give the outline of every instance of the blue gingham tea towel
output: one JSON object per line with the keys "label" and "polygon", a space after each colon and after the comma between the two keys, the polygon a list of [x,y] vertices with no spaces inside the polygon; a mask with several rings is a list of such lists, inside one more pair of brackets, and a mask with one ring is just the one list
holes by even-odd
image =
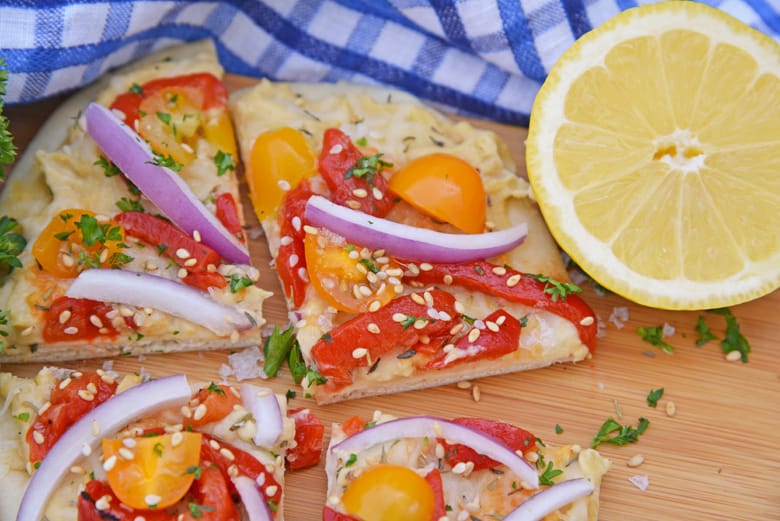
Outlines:
{"label": "blue gingham tea towel", "polygon": [[[157,49],[177,43],[212,37],[218,46],[219,57],[228,72],[282,80],[329,81],[345,80],[362,83],[379,83],[399,87],[429,101],[450,105],[462,112],[514,124],[526,125],[536,91],[558,57],[575,39],[626,8],[637,6],[637,0],[248,0],[206,1],[161,0],[119,1],[79,0],[57,1],[5,0],[0,5],[0,56],[5,56],[10,76],[6,101],[10,103],[33,101],[88,84],[108,70]],[[780,0],[705,0],[778,40],[780,36]]]}

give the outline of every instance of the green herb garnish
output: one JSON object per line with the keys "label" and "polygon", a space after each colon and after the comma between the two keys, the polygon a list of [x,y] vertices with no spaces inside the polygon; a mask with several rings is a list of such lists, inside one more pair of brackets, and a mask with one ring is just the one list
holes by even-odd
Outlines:
{"label": "green herb garnish", "polygon": [[664,388],[660,388],[656,390],[651,389],[646,399],[649,407],[656,408],[658,400],[662,398],[664,393]]}
{"label": "green herb garnish", "polygon": [[695,330],[699,336],[695,343],[697,347],[705,344],[711,340],[717,340],[717,338],[711,331],[708,325],[705,320],[704,316],[699,316],[696,323]]}
{"label": "green herb garnish", "polygon": [[721,343],[722,353],[727,354],[733,351],[738,351],[741,355],[741,361],[744,363],[748,362],[748,353],[752,350],[746,337],[742,334],[736,318],[728,308],[712,309],[708,312],[722,315],[726,322],[726,327],[725,336]]}
{"label": "green herb garnish", "polygon": [[175,172],[180,172],[183,166],[182,164],[178,163],[173,159],[171,155],[166,156],[155,151],[152,151],[153,156],[154,160],[146,162],[148,164],[152,164],[157,166],[169,168]]}
{"label": "green herb garnish", "polygon": [[282,331],[276,325],[270,336],[266,338],[264,346],[265,360],[263,369],[266,376],[276,376],[283,362],[288,356],[295,340],[294,330],[294,326],[290,325],[286,330]]}
{"label": "green herb garnish", "polygon": [[568,294],[582,293],[582,288],[575,284],[566,282],[561,282],[547,276],[539,274],[532,274],[531,277],[536,281],[544,283],[545,285],[543,289],[544,292],[551,295],[553,302],[557,302],[559,299],[565,301]]}
{"label": "green herb garnish", "polygon": [[219,149],[214,158],[214,163],[217,168],[217,175],[222,176],[228,171],[235,171],[235,164],[232,157],[231,153],[226,153]]}
{"label": "green herb garnish", "polygon": [[667,353],[673,353],[674,349],[672,346],[663,340],[663,326],[655,326],[653,327],[641,327],[637,328],[637,332],[640,336],[642,340],[660,348]]}
{"label": "green herb garnish", "polygon": [[117,175],[121,173],[120,169],[113,163],[108,160],[104,157],[100,156],[93,164],[97,165],[103,168],[105,177],[112,177]]}
{"label": "green herb garnish", "polygon": [[145,209],[139,200],[122,197],[115,204],[121,211],[126,212],[135,212],[144,213]]}
{"label": "green herb garnish", "polygon": [[2,216],[0,219],[0,266],[7,266],[9,271],[22,267],[22,262],[18,259],[18,255],[22,253],[27,243],[23,235],[14,231],[19,225],[16,220],[7,216]]}
{"label": "green herb garnish", "polygon": [[620,446],[638,441],[639,436],[645,432],[650,422],[646,418],[640,417],[638,425],[636,428],[629,425],[622,425],[610,416],[602,425],[592,442],[591,447],[595,448],[602,443],[609,443]]}
{"label": "green herb garnish", "polygon": [[252,280],[245,276],[241,276],[237,274],[232,274],[228,277],[230,290],[232,293],[236,293],[241,290],[253,285]]}
{"label": "green herb garnish", "polygon": [[370,185],[373,186],[374,177],[385,168],[391,167],[394,165],[381,159],[383,154],[378,153],[371,156],[364,156],[358,159],[356,165],[348,170],[344,175],[345,179],[352,177],[363,179]]}
{"label": "green herb garnish", "polygon": [[3,114],[4,103],[3,98],[6,93],[6,88],[8,77],[8,72],[6,68],[5,58],[0,58],[0,181],[5,180],[5,165],[9,165],[15,161],[17,150],[13,142],[13,139],[9,131],[9,120]]}
{"label": "green herb garnish", "polygon": [[206,388],[207,392],[214,393],[215,393],[222,396],[226,396],[226,394],[224,390],[218,385],[213,382],[210,382],[209,386]]}

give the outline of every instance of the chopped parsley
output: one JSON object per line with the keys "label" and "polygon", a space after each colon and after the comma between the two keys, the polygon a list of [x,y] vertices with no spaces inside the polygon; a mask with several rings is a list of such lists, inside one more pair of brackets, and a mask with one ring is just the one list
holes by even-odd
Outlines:
{"label": "chopped parsley", "polygon": [[660,388],[656,390],[651,389],[646,399],[649,407],[656,408],[658,400],[662,398],[664,394],[664,388]]}
{"label": "chopped parsley", "polygon": [[365,180],[369,185],[373,186],[374,177],[385,168],[392,167],[392,163],[382,160],[382,153],[378,153],[371,156],[364,156],[359,158],[355,166],[349,169],[344,175],[345,179],[353,177]]}
{"label": "chopped parsley", "polygon": [[115,204],[121,211],[126,212],[135,212],[144,213],[145,209],[139,200],[134,199],[130,199],[126,197],[121,197]]}
{"label": "chopped parsley", "polygon": [[217,176],[223,176],[228,171],[235,171],[235,164],[232,156],[230,153],[226,153],[219,149],[214,158],[214,163],[217,168]]}
{"label": "chopped parsley", "polygon": [[547,276],[539,274],[532,274],[531,277],[535,280],[545,284],[543,291],[546,293],[551,295],[553,302],[557,302],[559,299],[565,301],[568,295],[583,292],[582,288],[575,284],[567,282],[561,282]]}
{"label": "chopped parsley", "polygon": [[356,145],[363,147],[367,146],[368,142],[367,143],[367,138],[364,136],[358,138],[355,142]]}
{"label": "chopped parsley", "polygon": [[157,248],[158,255],[162,255],[167,249],[168,248],[167,244],[164,244],[162,243],[158,245]]}
{"label": "chopped parsley", "polygon": [[162,457],[163,453],[163,447],[162,443],[157,442],[153,447],[153,451],[158,457]]}
{"label": "chopped parsley", "polygon": [[620,446],[636,442],[641,434],[645,432],[650,422],[646,418],[640,417],[636,428],[629,425],[622,425],[611,417],[604,422],[592,441],[591,448],[595,448],[602,443],[608,443]]}
{"label": "chopped parsley", "polygon": [[143,96],[143,90],[141,86],[137,83],[133,83],[129,89],[128,90],[129,93],[137,94]]}
{"label": "chopped parsley", "polygon": [[147,164],[152,164],[157,166],[169,168],[175,172],[180,172],[183,166],[182,164],[178,163],[173,159],[171,155],[166,156],[155,151],[152,151],[153,157],[153,161],[148,161]]}
{"label": "chopped parsley", "polygon": [[190,513],[194,519],[201,519],[204,512],[212,512],[216,509],[212,506],[204,505],[200,505],[193,502],[189,502],[188,506]]}
{"label": "chopped parsley", "polygon": [[349,467],[353,465],[357,462],[358,456],[357,458],[357,454],[353,453],[351,453],[345,463],[345,467]]}
{"label": "chopped parsley", "polygon": [[558,434],[562,434],[564,431],[562,427],[558,424],[556,424],[555,427],[555,433]]}
{"label": "chopped parsley", "polygon": [[663,340],[663,326],[655,326],[653,327],[641,327],[637,328],[637,332],[640,336],[642,340],[655,346],[659,347],[664,351],[668,353],[673,353],[674,349],[672,346]]}
{"label": "chopped parsley", "polygon": [[157,111],[156,115],[159,120],[166,125],[170,126],[171,122],[171,114]]}
{"label": "chopped parsley", "polygon": [[4,180],[5,176],[5,165],[9,165],[15,161],[17,149],[13,143],[13,139],[8,129],[9,125],[9,120],[3,114],[3,106],[4,108],[3,98],[6,93],[6,86],[8,78],[8,71],[5,67],[5,58],[0,58],[0,180]]}
{"label": "chopped parsley", "polygon": [[73,223],[81,232],[83,245],[92,246],[98,243],[104,244],[107,240],[120,242],[122,239],[120,226],[113,226],[109,223],[99,224],[95,218],[87,214],[82,214],[80,220]]}
{"label": "chopped parsley", "polygon": [[313,384],[320,385],[324,385],[328,381],[326,377],[322,375],[314,369],[309,366],[306,371],[306,378],[308,382],[309,386]]}
{"label": "chopped parsley", "polygon": [[19,225],[16,220],[3,215],[0,219],[0,267],[9,271],[9,272],[15,268],[22,268],[22,262],[18,259],[18,255],[22,253],[27,243],[23,235],[14,231]]}
{"label": "chopped parsley", "polygon": [[474,268],[475,271],[478,275],[483,276],[485,273],[482,267],[478,265],[475,265]]}
{"label": "chopped parsley", "polygon": [[25,422],[29,421],[30,417],[30,413],[28,412],[23,412],[19,414],[14,416],[14,418],[20,421]]}
{"label": "chopped parsley", "polygon": [[373,273],[377,273],[380,271],[377,267],[371,260],[367,259],[360,259],[359,262],[362,265],[369,271]]}
{"label": "chopped parsley", "polygon": [[748,353],[752,350],[746,337],[742,334],[736,318],[728,308],[721,308],[708,311],[712,313],[718,314],[723,316],[726,322],[726,327],[725,336],[721,343],[721,347],[724,355],[737,350],[741,355],[741,361],[744,363],[748,362]]}
{"label": "chopped parsley", "polygon": [[112,177],[117,175],[121,173],[120,169],[113,163],[108,160],[103,156],[100,156],[93,164],[99,166],[103,168],[105,177]]}
{"label": "chopped parsley", "polygon": [[405,319],[404,320],[400,322],[404,330],[408,329],[409,327],[413,325],[416,321],[421,320],[427,321],[429,319],[422,317],[415,317],[411,315],[407,315]]}
{"label": "chopped parsley", "polygon": [[[554,469],[552,461],[548,461],[546,467],[544,467],[544,470],[540,476],[539,474],[539,484],[550,486],[554,484],[552,480],[564,472],[560,469]],[[544,465],[544,458],[540,457],[539,461],[543,467]]]}
{"label": "chopped parsley", "polygon": [[332,337],[330,333],[328,332],[327,332],[321,336],[321,340],[322,340],[326,343],[332,343]]}
{"label": "chopped parsley", "polygon": [[297,392],[291,389],[288,389],[286,392],[285,396],[287,401],[289,402],[289,400],[296,398],[297,394]]}
{"label": "chopped parsley", "polygon": [[206,389],[206,391],[211,393],[215,393],[222,396],[226,396],[225,391],[218,385],[211,381],[209,385]]}
{"label": "chopped parsley", "polygon": [[200,479],[202,475],[203,469],[201,466],[191,466],[186,470],[185,474],[193,474],[195,479]]}
{"label": "chopped parsley", "polygon": [[711,332],[710,328],[706,322],[704,316],[699,316],[696,323],[695,330],[699,336],[695,343],[697,347],[705,344],[711,340],[717,340],[718,338]]}
{"label": "chopped parsley", "polygon": [[252,280],[245,276],[241,276],[237,274],[232,274],[228,277],[230,290],[232,293],[236,293],[241,290],[253,285]]}

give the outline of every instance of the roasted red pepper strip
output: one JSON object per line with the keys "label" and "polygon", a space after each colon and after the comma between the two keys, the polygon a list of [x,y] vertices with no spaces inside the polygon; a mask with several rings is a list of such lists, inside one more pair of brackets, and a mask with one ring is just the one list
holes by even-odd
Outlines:
{"label": "roasted red pepper strip", "polygon": [[[473,342],[469,340],[469,334],[464,334],[455,343],[456,351],[444,352],[440,351],[435,358],[431,360],[425,365],[425,369],[439,369],[478,359],[493,359],[518,350],[521,331],[521,324],[517,319],[503,309],[498,309],[484,319],[484,323],[493,323],[499,328],[494,331],[489,328],[481,329],[479,335]],[[452,353],[462,353],[462,356],[454,357]]]}
{"label": "roasted red pepper strip", "polygon": [[[276,509],[273,505],[279,506],[282,495],[282,489],[274,478],[273,474],[266,469],[265,465],[258,460],[252,455],[238,448],[215,439],[203,432],[202,434],[201,452],[201,461],[210,461],[216,465],[227,479],[232,497],[238,497],[238,493],[230,480],[231,472],[230,467],[235,465],[239,473],[257,481],[258,476],[263,475],[260,481],[264,484],[258,488],[275,511]],[[226,449],[232,453],[233,459],[225,456],[221,449]],[[217,445],[212,447],[212,441]],[[268,494],[269,489],[274,494]]]}
{"label": "roasted red pepper strip", "polygon": [[208,288],[213,287],[220,289],[227,287],[227,280],[223,275],[217,272],[200,271],[198,272],[188,272],[186,276],[182,280],[184,283],[202,291],[208,291]]}
{"label": "roasted red pepper strip", "polygon": [[[351,169],[358,164],[363,154],[352,142],[348,136],[338,129],[330,128],[325,131],[323,138],[323,144],[318,165],[319,170],[326,182],[331,193],[329,199],[335,203],[353,208],[374,216],[382,217],[387,214],[394,204],[393,199],[389,192],[388,181],[380,172],[374,175],[360,176],[351,175]],[[357,189],[365,191],[365,196],[359,197],[355,195]],[[381,194],[381,198],[377,199],[376,195]]]}
{"label": "roasted red pepper strip", "polygon": [[[456,418],[452,420],[457,423],[485,433],[501,441],[515,451],[519,451],[524,454],[534,449],[536,445],[536,437],[528,431],[507,423],[492,420],[477,418]],[[462,462],[474,462],[474,470],[493,468],[501,464],[486,456],[479,454],[467,446],[459,444],[448,444],[444,439],[439,439],[445,450],[444,460],[452,466]]]}
{"label": "roasted red pepper strip", "polygon": [[551,294],[545,292],[545,283],[538,281],[531,275],[522,273],[507,267],[500,267],[486,261],[476,261],[468,263],[431,264],[432,270],[420,271],[418,276],[407,279],[427,284],[444,284],[445,276],[454,285],[485,293],[528,306],[545,310],[569,320],[577,328],[581,342],[588,347],[591,352],[595,350],[597,326],[594,312],[580,296],[573,294],[554,300]]}
{"label": "roasted red pepper strip", "polygon": [[225,227],[233,235],[240,241],[245,242],[245,238],[238,213],[238,207],[232,194],[228,192],[218,195],[215,201],[216,210],[215,214],[217,218]]}
{"label": "roasted red pepper strip", "polygon": [[[138,238],[144,242],[160,249],[163,255],[190,271],[206,271],[209,265],[218,266],[221,259],[218,253],[203,243],[198,242],[173,224],[159,217],[145,213],[135,212],[124,212],[117,215],[115,219],[125,230],[126,234]],[[181,256],[180,250],[186,250],[189,256]],[[190,259],[195,259],[196,263],[192,263]]]}
{"label": "roasted red pepper strip", "polygon": [[434,510],[432,520],[439,520],[447,517],[446,507],[444,499],[443,486],[440,470],[435,468],[424,477],[433,491],[434,499]]}
{"label": "roasted red pepper strip", "polygon": [[[329,379],[326,386],[336,389],[349,385],[352,380],[350,373],[352,369],[368,365],[375,362],[382,356],[396,348],[413,348],[421,343],[422,336],[432,341],[441,337],[449,338],[451,328],[460,321],[461,316],[455,309],[455,298],[449,293],[439,290],[432,290],[422,293],[398,297],[376,312],[363,313],[338,326],[323,337],[312,348],[312,356],[320,373]],[[354,350],[361,347],[367,350],[367,356],[354,357]],[[440,313],[438,319],[431,319],[429,313],[430,308]],[[373,332],[369,329],[369,323],[378,327],[379,333]],[[421,320],[426,324],[418,329],[414,324]],[[431,305],[416,302],[415,298],[419,300],[427,300]],[[402,315],[407,318],[402,321],[396,321]]]}
{"label": "roasted red pepper strip", "polygon": [[190,491],[191,496],[188,506],[194,504],[202,508],[192,509],[181,516],[171,517],[171,521],[192,521],[196,519],[203,521],[234,521],[240,519],[238,512],[229,492],[230,479],[216,467],[210,465],[208,461],[202,460],[202,466],[201,475],[193,481]]}
{"label": "roasted red pepper strip", "polygon": [[[91,300],[61,296],[52,302],[45,314],[45,320],[42,335],[45,342],[80,341],[89,341],[98,337],[111,338],[116,336],[117,332],[107,315],[113,308],[105,303]],[[70,317],[61,323],[64,311]],[[93,315],[98,318],[99,322],[91,318]],[[102,327],[98,327],[97,323],[102,324]]]}
{"label": "roasted red pepper strip", "polygon": [[322,521],[360,521],[359,519],[346,514],[341,513],[327,506],[324,506],[323,509]]}
{"label": "roasted red pepper strip", "polygon": [[[35,418],[26,435],[26,439],[30,448],[29,459],[32,464],[41,461],[65,431],[83,416],[114,395],[117,387],[117,383],[108,383],[95,373],[89,373],[77,377],[71,376],[69,380],[64,380],[53,388],[49,401],[51,405],[40,415]],[[85,400],[78,392],[87,393],[92,396],[93,400]],[[91,383],[94,387],[95,392],[89,389]],[[64,382],[68,382],[64,387],[60,387]]]}
{"label": "roasted red pepper strip", "polygon": [[110,106],[111,110],[118,110],[125,114],[124,122],[133,129],[138,117],[139,107],[144,98],[164,89],[176,87],[194,88],[203,93],[203,110],[227,106],[228,94],[226,87],[218,78],[209,73],[196,73],[179,76],[152,80],[142,85],[139,92],[133,91],[120,94]]}
{"label": "roasted red pepper strip", "polygon": [[280,229],[280,245],[275,261],[276,270],[281,280],[287,298],[293,301],[295,307],[300,307],[303,302],[308,284],[308,279],[301,276],[300,270],[306,267],[304,242],[305,232],[303,228],[304,221],[303,219],[306,203],[313,193],[308,180],[303,180],[291,191],[285,197],[278,212],[278,222]]}
{"label": "roasted red pepper strip", "polygon": [[299,408],[288,410],[287,416],[295,421],[295,446],[287,450],[286,459],[290,470],[295,470],[304,468],[315,465],[320,461],[323,446],[324,426],[320,420],[308,409]]}

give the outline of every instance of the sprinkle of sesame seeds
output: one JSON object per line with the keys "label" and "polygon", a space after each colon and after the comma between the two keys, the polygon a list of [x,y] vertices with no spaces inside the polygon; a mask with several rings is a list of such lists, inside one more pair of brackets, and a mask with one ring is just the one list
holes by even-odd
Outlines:
{"label": "sprinkle of sesame seeds", "polygon": [[403,276],[403,270],[399,268],[387,268],[385,271],[386,274],[391,277],[399,277]]}
{"label": "sprinkle of sesame seeds", "polygon": [[193,230],[192,234],[193,238],[196,242],[201,242],[202,240],[201,234],[200,234],[199,230],[195,229],[197,230]]}
{"label": "sprinkle of sesame seeds", "polygon": [[464,380],[465,381],[460,381],[456,383],[457,388],[462,389],[469,389],[472,387],[472,383],[470,381]]}
{"label": "sprinkle of sesame seeds", "polygon": [[517,285],[520,281],[523,275],[519,274],[515,274],[510,277],[506,280],[506,285],[509,287],[513,287]]}
{"label": "sprinkle of sesame seeds", "polygon": [[369,305],[368,309],[370,312],[374,312],[378,311],[381,307],[381,302],[378,300],[373,300]]}
{"label": "sprinkle of sesame seeds", "polygon": [[177,273],[177,277],[181,279],[183,279],[187,277],[188,273],[188,271],[184,268],[180,268]]}
{"label": "sprinkle of sesame seeds", "polygon": [[449,274],[445,274],[443,278],[443,281],[445,285],[451,285],[453,282],[453,277]]}
{"label": "sprinkle of sesame seeds", "polygon": [[632,468],[640,466],[644,461],[644,456],[640,454],[636,454],[630,458],[627,462],[627,466]]}
{"label": "sprinkle of sesame seeds", "polygon": [[271,497],[275,495],[278,489],[278,486],[274,485],[269,485],[265,490],[266,495],[267,497]]}
{"label": "sprinkle of sesame seeds", "polygon": [[359,359],[368,355],[368,351],[366,348],[362,347],[356,347],[352,352],[352,357],[356,359]]}
{"label": "sprinkle of sesame seeds", "polygon": [[207,412],[207,408],[205,404],[201,403],[195,409],[193,413],[193,419],[197,421],[201,419],[205,416]]}
{"label": "sprinkle of sesame seeds", "polygon": [[38,414],[41,415],[52,406],[50,401],[46,401],[38,410]]}
{"label": "sprinkle of sesame seeds", "polygon": [[74,266],[75,262],[72,256],[68,254],[62,254],[61,257],[62,262],[65,266],[69,268]]}
{"label": "sprinkle of sesame seeds", "polygon": [[134,453],[129,449],[125,447],[121,447],[118,451],[118,454],[125,460],[130,461],[134,459]]}
{"label": "sprinkle of sesame seeds", "polygon": [[145,270],[150,272],[154,272],[158,269],[157,265],[150,261],[146,261],[145,264]]}
{"label": "sprinkle of sesame seeds", "polygon": [[89,322],[94,326],[97,328],[101,328],[103,327],[103,323],[101,319],[97,315],[93,314],[89,316]]}
{"label": "sprinkle of sesame seeds", "polygon": [[111,496],[105,495],[98,499],[95,503],[95,508],[100,511],[107,510],[110,506]]}
{"label": "sprinkle of sesame seeds", "polygon": [[299,256],[296,254],[291,254],[289,258],[289,265],[290,267],[294,267],[298,264],[299,260]]}
{"label": "sprinkle of sesame seeds", "polygon": [[735,350],[728,353],[725,357],[727,361],[737,361],[741,359],[741,354],[740,352]]}
{"label": "sprinkle of sesame seeds", "polygon": [[287,180],[282,179],[277,182],[278,187],[284,192],[286,192],[290,190],[291,189],[291,185],[290,184]]}
{"label": "sprinkle of sesame seeds", "polygon": [[177,257],[181,259],[187,259],[191,257],[190,253],[187,249],[183,248],[178,248],[175,253],[176,257]]}
{"label": "sprinkle of sesame seeds", "polygon": [[289,245],[293,242],[293,238],[289,236],[285,235],[280,238],[280,245],[285,246]]}
{"label": "sprinkle of sesame seeds", "polygon": [[434,320],[440,319],[439,314],[439,313],[436,309],[432,308],[427,308],[427,313],[428,317]]}
{"label": "sprinkle of sesame seeds", "polygon": [[305,267],[300,267],[297,271],[299,278],[305,282],[309,282],[309,279],[308,272]]}
{"label": "sprinkle of sesame seeds", "polygon": [[215,450],[219,450],[221,448],[220,444],[216,441],[212,439],[209,442],[210,447]]}
{"label": "sprinkle of sesame seeds", "polygon": [[99,258],[99,260],[101,264],[105,264],[108,258],[109,250],[105,248],[101,251]]}
{"label": "sprinkle of sesame seeds", "polygon": [[360,208],[360,203],[354,199],[350,199],[345,202],[346,206],[352,209],[356,210]]}
{"label": "sprinkle of sesame seeds", "polygon": [[497,275],[502,276],[506,274],[507,272],[506,268],[502,266],[496,266],[492,268],[492,272]]}
{"label": "sprinkle of sesame seeds", "polygon": [[60,324],[64,324],[71,318],[72,314],[71,310],[66,309],[61,312],[58,317],[58,320]]}
{"label": "sprinkle of sesame seeds", "polygon": [[93,382],[89,382],[86,387],[86,389],[90,392],[94,394],[97,394],[98,391],[96,386]]}
{"label": "sprinkle of sesame seeds", "polygon": [[188,259],[182,264],[186,267],[192,267],[196,265],[198,261],[196,258],[192,257]]}
{"label": "sprinkle of sesame seeds", "polygon": [[675,415],[676,413],[676,404],[672,401],[668,401],[666,404],[665,411],[667,415],[671,417]]}
{"label": "sprinkle of sesame seeds", "polygon": [[313,235],[318,235],[319,231],[316,227],[309,225],[304,225],[303,228],[305,233]]}
{"label": "sprinkle of sesame seeds", "polygon": [[466,464],[463,462],[458,462],[457,464],[452,467],[452,473],[458,475],[463,474],[466,470]]}
{"label": "sprinkle of sesame seeds", "polygon": [[34,327],[33,326],[29,326],[21,331],[20,334],[22,336],[29,336],[34,331]]}
{"label": "sprinkle of sesame seeds", "polygon": [[468,340],[470,343],[474,343],[479,337],[481,333],[479,329],[475,328],[474,328],[469,332],[468,336]]}
{"label": "sprinkle of sesame seeds", "polygon": [[233,461],[235,460],[235,456],[232,451],[224,447],[219,450],[220,455],[221,455],[226,459],[229,461]]}
{"label": "sprinkle of sesame seeds", "polygon": [[419,319],[414,321],[413,328],[418,330],[422,329],[426,326],[427,322],[427,320],[423,319]]}
{"label": "sprinkle of sesame seeds", "polygon": [[338,143],[332,146],[329,151],[329,154],[338,154],[342,152],[343,150],[343,145],[342,145]]}
{"label": "sprinkle of sesame seeds", "polygon": [[375,200],[382,200],[384,196],[384,194],[376,187],[375,186],[372,190],[372,194]]}
{"label": "sprinkle of sesame seeds", "polygon": [[435,449],[435,455],[437,459],[443,459],[445,455],[445,451],[443,445],[439,443],[437,443]]}
{"label": "sprinkle of sesame seeds", "polygon": [[206,266],[206,271],[212,273],[216,272],[217,271],[217,267],[215,264],[211,263]]}
{"label": "sprinkle of sesame seeds", "polygon": [[457,323],[450,329],[449,333],[453,336],[457,334],[462,331],[464,327],[465,327],[463,323]]}
{"label": "sprinkle of sesame seeds", "polygon": [[111,471],[114,467],[116,465],[117,459],[116,455],[113,455],[104,461],[103,466],[104,470],[107,472]]}
{"label": "sprinkle of sesame seeds", "polygon": [[407,267],[408,271],[412,274],[416,276],[417,275],[419,275],[420,271],[418,266],[417,265],[413,263],[409,263]]}
{"label": "sprinkle of sesame seeds", "polygon": [[34,430],[33,433],[33,440],[39,445],[44,443],[45,439],[43,435],[40,431]]}
{"label": "sprinkle of sesame seeds", "polygon": [[404,322],[407,318],[406,314],[400,313],[394,313],[392,316],[392,320],[395,322],[400,322],[398,323]]}
{"label": "sprinkle of sesame seeds", "polygon": [[156,505],[160,502],[161,498],[159,495],[151,494],[150,494],[145,497],[145,504],[150,506],[155,505]]}
{"label": "sprinkle of sesame seeds", "polygon": [[430,271],[434,268],[433,267],[430,263],[424,262],[420,264],[419,267],[421,271]]}
{"label": "sprinkle of sesame seeds", "polygon": [[133,438],[128,437],[123,440],[123,445],[128,448],[131,449],[135,447],[137,443],[135,439]]}
{"label": "sprinkle of sesame seeds", "polygon": [[85,442],[82,446],[81,450],[81,454],[86,457],[90,456],[92,454],[92,450],[90,445],[86,443]]}
{"label": "sprinkle of sesame seeds", "polygon": [[192,418],[192,411],[190,407],[186,405],[181,407],[180,411],[183,417],[186,418]]}
{"label": "sprinkle of sesame seeds", "polygon": [[176,432],[172,434],[171,441],[171,445],[172,447],[176,447],[182,443],[183,439],[183,434],[180,432]]}
{"label": "sprinkle of sesame seeds", "polygon": [[134,315],[134,311],[130,308],[126,306],[122,305],[124,306],[120,306],[119,311],[120,315],[124,317],[131,317]]}
{"label": "sprinkle of sesame seeds", "polygon": [[299,216],[294,216],[291,221],[291,223],[295,231],[300,231],[302,226],[302,222]]}
{"label": "sprinkle of sesame seeds", "polygon": [[490,331],[497,332],[499,331],[499,326],[496,322],[490,321],[486,321],[486,326]]}
{"label": "sprinkle of sesame seeds", "polygon": [[239,472],[237,465],[233,464],[232,464],[228,467],[227,472],[230,477],[234,477],[238,476]]}
{"label": "sprinkle of sesame seeds", "polygon": [[265,474],[263,473],[259,473],[256,479],[256,482],[258,486],[262,486],[265,482]]}
{"label": "sprinkle of sesame seeds", "polygon": [[357,188],[352,191],[352,195],[358,198],[366,198],[368,195],[368,191],[362,188]]}
{"label": "sprinkle of sesame seeds", "polygon": [[500,315],[496,320],[496,324],[499,326],[503,325],[505,323],[506,319],[506,315]]}
{"label": "sprinkle of sesame seeds", "polygon": [[381,332],[379,326],[375,323],[369,323],[367,327],[368,331],[374,334],[378,334]]}
{"label": "sprinkle of sesame seeds", "polygon": [[580,325],[584,326],[588,326],[593,324],[595,320],[593,316],[587,316],[580,320]]}
{"label": "sprinkle of sesame seeds", "polygon": [[479,402],[481,398],[481,391],[479,386],[475,384],[472,388],[472,397],[475,402]]}
{"label": "sprinkle of sesame seeds", "polygon": [[411,299],[416,303],[420,305],[425,305],[425,300],[421,295],[417,293],[413,293],[412,295],[411,293]]}
{"label": "sprinkle of sesame seeds", "polygon": [[424,297],[425,304],[431,307],[434,305],[434,300],[432,295],[429,291],[425,291],[423,294],[423,299]]}
{"label": "sprinkle of sesame seeds", "polygon": [[95,396],[94,394],[86,390],[82,389],[77,392],[79,397],[85,401],[93,401]]}
{"label": "sprinkle of sesame seeds", "polygon": [[402,284],[395,284],[394,286],[393,284],[393,289],[394,293],[399,294],[399,296],[402,292],[403,294],[404,288]]}

